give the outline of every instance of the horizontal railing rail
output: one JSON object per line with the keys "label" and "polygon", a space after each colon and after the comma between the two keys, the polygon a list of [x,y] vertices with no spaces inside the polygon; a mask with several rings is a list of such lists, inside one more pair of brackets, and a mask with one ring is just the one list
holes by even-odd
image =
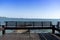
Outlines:
{"label": "horizontal railing rail", "polygon": [[32,29],[30,30],[37,29],[52,29],[52,27],[6,27],[3,29],[7,30],[5,29],[9,30],[7,29],[11,30],[10,29],[12,30],[17,29]]}

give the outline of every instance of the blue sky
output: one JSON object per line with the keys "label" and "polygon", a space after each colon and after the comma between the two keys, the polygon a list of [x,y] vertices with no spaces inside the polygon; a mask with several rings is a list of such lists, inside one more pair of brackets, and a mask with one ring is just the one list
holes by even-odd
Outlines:
{"label": "blue sky", "polygon": [[0,0],[0,16],[5,17],[19,18],[60,18],[60,0]]}

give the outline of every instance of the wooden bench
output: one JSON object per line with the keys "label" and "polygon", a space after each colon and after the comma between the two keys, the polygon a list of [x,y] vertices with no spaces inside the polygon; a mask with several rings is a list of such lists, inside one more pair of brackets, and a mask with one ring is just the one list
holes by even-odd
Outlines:
{"label": "wooden bench", "polygon": [[[29,30],[40,29],[52,29],[53,30],[52,34],[53,32],[54,34],[54,28],[52,26],[52,22],[50,21],[45,21],[33,22],[35,21],[31,22],[24,22],[21,24],[19,20],[19,22],[15,21],[6,21],[5,23],[6,25],[2,28],[4,28],[3,33],[4,34],[5,34],[5,30],[21,30],[19,29],[26,30],[24,29],[28,30],[29,33],[31,31]],[[20,27],[18,27],[19,24]],[[26,25],[26,23],[27,23],[27,24]],[[28,24],[30,25],[27,25]],[[23,26],[20,26],[21,25]],[[30,26],[30,27],[29,28],[29,26]]]}

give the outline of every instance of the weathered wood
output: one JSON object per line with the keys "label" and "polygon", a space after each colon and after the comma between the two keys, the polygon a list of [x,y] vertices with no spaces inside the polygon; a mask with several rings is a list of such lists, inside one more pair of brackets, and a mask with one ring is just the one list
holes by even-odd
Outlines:
{"label": "weathered wood", "polygon": [[0,37],[0,40],[60,40],[60,37],[56,36],[57,35],[46,33],[39,33],[41,34],[33,33],[29,33],[31,34],[27,33],[23,34],[17,33],[8,33]]}
{"label": "weathered wood", "polygon": [[56,28],[54,29],[59,32],[60,32],[60,29]]}
{"label": "weathered wood", "polygon": [[[39,27],[40,25],[42,27],[47,26],[51,27],[52,23],[51,21],[42,21],[36,22],[34,21],[28,22],[24,22],[17,21],[7,21],[5,22],[7,27],[10,26],[14,25],[12,26],[18,26],[18,24],[18,22],[20,23],[19,25],[22,25],[21,22],[22,24],[23,22],[23,25],[24,25],[27,26],[26,23],[27,23],[32,26],[38,26],[35,24],[37,23]],[[13,22],[13,23],[12,24],[12,22]],[[31,25],[31,23],[32,23],[32,24]]]}
{"label": "weathered wood", "polygon": [[[30,30],[34,30],[34,29],[52,29],[52,32],[54,34],[55,33],[55,26],[54,25],[53,26],[51,21],[41,21],[41,22],[37,22],[37,23],[41,23],[40,26],[39,25],[35,25],[36,22],[32,22],[32,25],[26,25],[27,22],[23,22],[23,25],[22,26],[20,26],[18,28],[17,21],[7,21],[6,24],[7,27],[4,27],[5,30],[21,30],[21,29],[24,29],[24,30],[26,29],[30,31]],[[15,27],[12,27],[12,25],[10,25],[11,24],[11,22],[14,22],[14,24],[16,24]],[[9,25],[11,26],[11,27],[8,27]],[[29,28],[28,26],[30,26]],[[19,23],[20,23],[20,22]],[[13,23],[12,23],[13,24]],[[31,26],[32,26],[32,27]],[[4,32],[5,32],[5,31]],[[4,34],[4,33],[3,34]]]}
{"label": "weathered wood", "polygon": [[4,28],[4,30],[2,30],[2,34],[4,35],[5,34],[5,28],[3,24],[2,27],[3,28]]}
{"label": "weathered wood", "polygon": [[55,34],[55,25],[52,25],[52,33]]}
{"label": "weathered wood", "polygon": [[0,31],[4,30],[4,28],[0,28]]}
{"label": "weathered wood", "polygon": [[20,29],[28,29],[32,30],[37,29],[52,29],[52,27],[5,27],[5,30],[13,30],[17,29],[15,30]]}
{"label": "weathered wood", "polygon": [[57,35],[46,33],[41,33],[41,35],[43,35],[45,39],[46,40],[60,40],[60,37],[55,36]]}
{"label": "weathered wood", "polygon": [[60,33],[60,22],[58,22],[55,29],[57,31]]}
{"label": "weathered wood", "polygon": [[[21,34],[17,33],[19,34],[14,33],[16,34],[12,33],[10,34],[6,34],[1,37],[0,40],[40,40],[39,35],[37,34]],[[30,35],[30,36],[29,37],[29,35]]]}

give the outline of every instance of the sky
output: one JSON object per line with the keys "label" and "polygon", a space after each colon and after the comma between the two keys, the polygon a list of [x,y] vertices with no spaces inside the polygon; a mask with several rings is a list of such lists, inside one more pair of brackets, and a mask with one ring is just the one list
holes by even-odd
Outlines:
{"label": "sky", "polygon": [[0,0],[0,16],[3,17],[17,18],[53,18],[56,19],[54,18],[60,19],[60,0]]}

